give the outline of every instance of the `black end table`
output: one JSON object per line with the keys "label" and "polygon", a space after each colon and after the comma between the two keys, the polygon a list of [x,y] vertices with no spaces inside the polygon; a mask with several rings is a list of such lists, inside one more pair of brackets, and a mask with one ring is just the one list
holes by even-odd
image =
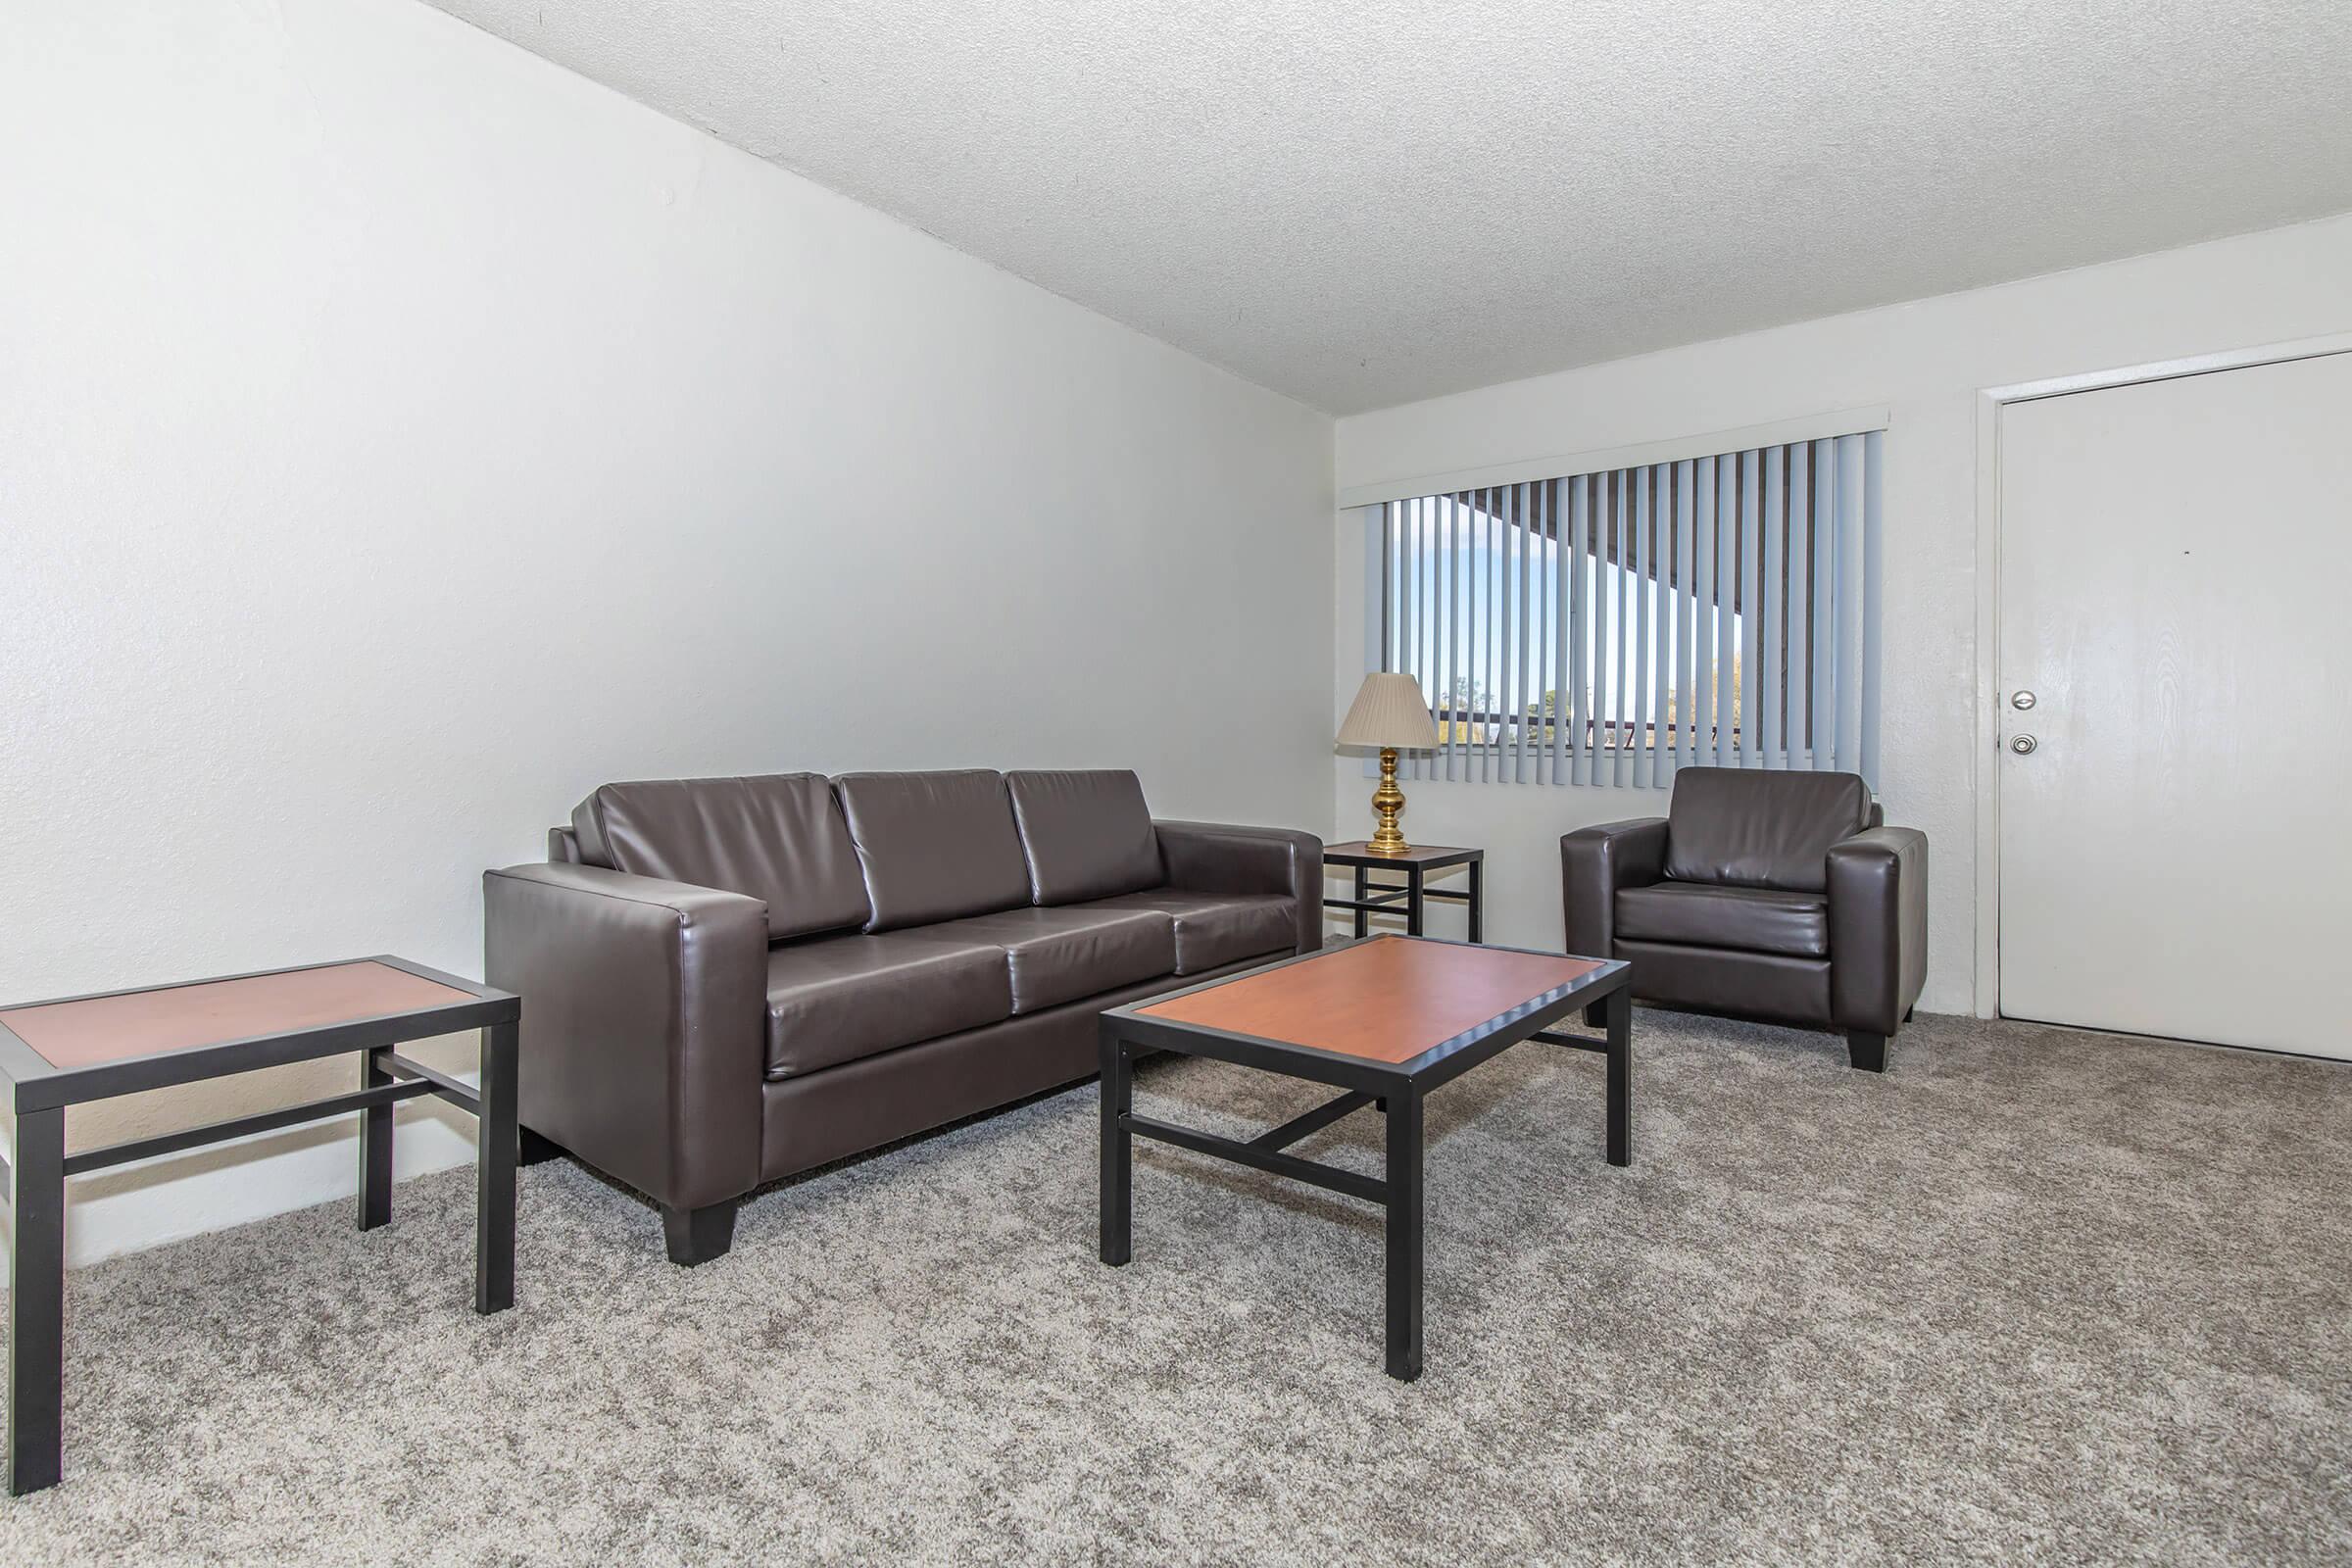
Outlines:
{"label": "black end table", "polygon": [[[1631,1163],[1631,964],[1436,940],[1384,935],[1341,944],[1104,1011],[1100,1015],[1101,1103],[1100,1258],[1121,1266],[1132,1260],[1133,1137],[1145,1137],[1383,1205],[1386,1225],[1386,1371],[1396,1379],[1413,1381],[1423,1369],[1424,1097],[1518,1042],[1529,1039],[1605,1054],[1605,1145],[1608,1164]],[[1246,1142],[1134,1114],[1132,1068],[1137,1055],[1160,1050],[1214,1058],[1342,1089],[1342,1095]],[[1385,1170],[1379,1178],[1289,1154],[1289,1147],[1366,1106],[1385,1113]],[[1562,1033],[1552,1027],[1589,1005],[1604,1014],[1604,1038]]]}
{"label": "black end table", "polygon": [[[1403,906],[1407,936],[1425,936],[1425,902],[1430,899],[1468,905],[1468,942],[1483,942],[1483,848],[1416,846],[1399,856],[1372,853],[1366,840],[1328,845],[1323,852],[1324,864],[1353,868],[1353,899],[1324,899],[1325,907],[1353,909],[1353,934],[1360,939],[1368,935],[1368,915]],[[1463,865],[1469,868],[1468,892],[1426,887],[1429,873]],[[1369,877],[1374,870],[1399,870],[1406,879],[1401,883],[1373,883]]]}
{"label": "black end table", "polygon": [[[389,1222],[395,1103],[431,1093],[478,1117],[475,1311],[490,1314],[513,1305],[517,1145],[516,1055],[519,998],[389,956],[376,957],[74,998],[0,1010],[0,1084],[14,1112],[14,1158],[0,1166],[14,1220],[7,1450],[9,1491],[18,1495],[56,1484],[62,1474],[62,1362],[65,1181],[69,1176],[345,1113],[362,1115],[358,1225],[367,1230]],[[360,1089],[355,1093],[67,1155],[64,1113],[73,1104],[352,1052],[363,1053]],[[392,1052],[396,1044],[475,1029],[481,1030],[479,1090]]]}

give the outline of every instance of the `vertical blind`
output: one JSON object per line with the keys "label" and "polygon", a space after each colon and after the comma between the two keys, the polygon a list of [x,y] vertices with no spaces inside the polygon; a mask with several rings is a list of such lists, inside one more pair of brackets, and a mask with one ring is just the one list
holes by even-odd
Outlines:
{"label": "vertical blind", "polygon": [[1445,745],[1408,762],[1410,776],[1471,781],[1665,787],[1678,767],[1695,764],[1854,771],[1877,785],[1881,433],[1874,431],[1396,501],[1370,508],[1369,561],[1381,630],[1378,667],[1417,676]]}

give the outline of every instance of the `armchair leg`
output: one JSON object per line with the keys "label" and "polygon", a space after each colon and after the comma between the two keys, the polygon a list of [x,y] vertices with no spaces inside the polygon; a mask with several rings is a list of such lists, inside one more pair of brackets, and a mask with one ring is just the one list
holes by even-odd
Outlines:
{"label": "armchair leg", "polygon": [[1587,1005],[1583,1010],[1584,1022],[1588,1028],[1598,1029],[1606,1029],[1608,1020],[1607,1016],[1608,1010],[1606,1002]]}
{"label": "armchair leg", "polygon": [[725,1254],[730,1250],[739,1200],[730,1200],[690,1209],[662,1205],[662,1209],[667,1252],[672,1263],[691,1268]]}
{"label": "armchair leg", "polygon": [[565,1152],[559,1145],[525,1127],[519,1129],[518,1165],[531,1166],[562,1157]]}
{"label": "armchair leg", "polygon": [[1846,1038],[1849,1050],[1849,1064],[1852,1069],[1876,1072],[1885,1072],[1887,1036],[1862,1031],[1847,1031]]}

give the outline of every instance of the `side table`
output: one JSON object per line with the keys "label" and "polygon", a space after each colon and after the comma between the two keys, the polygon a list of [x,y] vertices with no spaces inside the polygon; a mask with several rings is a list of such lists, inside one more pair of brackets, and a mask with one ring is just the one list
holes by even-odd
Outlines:
{"label": "side table", "polygon": [[[1353,841],[1326,846],[1323,855],[1324,864],[1353,868],[1353,898],[1324,900],[1325,907],[1353,909],[1353,934],[1359,938],[1369,935],[1368,918],[1372,912],[1403,906],[1409,936],[1425,936],[1425,902],[1432,899],[1468,905],[1468,942],[1483,942],[1483,849],[1453,847],[1416,846],[1400,856],[1371,853],[1367,841]],[[1426,887],[1429,873],[1462,865],[1469,867],[1467,892]],[[1375,870],[1400,870],[1406,879],[1401,883],[1374,883],[1369,876]]]}
{"label": "side table", "polygon": [[[478,1119],[475,1311],[490,1314],[513,1305],[517,1135],[515,1085],[519,997],[393,957],[375,957],[74,998],[0,1010],[0,1085],[15,1115],[12,1157],[0,1170],[14,1219],[7,1447],[8,1490],[18,1495],[56,1484],[62,1473],[63,1293],[65,1180],[72,1175],[345,1113],[361,1115],[359,1224],[368,1230],[390,1220],[394,1104],[429,1093],[473,1112]],[[65,1153],[65,1110],[72,1104],[352,1052],[363,1053],[360,1090],[354,1093],[72,1154]],[[480,1029],[480,1090],[393,1053],[396,1044]]]}

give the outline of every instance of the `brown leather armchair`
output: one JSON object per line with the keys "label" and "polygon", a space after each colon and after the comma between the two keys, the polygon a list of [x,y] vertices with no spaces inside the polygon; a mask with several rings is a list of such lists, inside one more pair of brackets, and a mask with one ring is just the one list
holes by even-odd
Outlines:
{"label": "brown leather armchair", "polygon": [[1921,831],[1886,826],[1863,779],[1853,774],[1691,767],[1677,771],[1668,815],[1579,829],[1561,839],[1566,951],[1631,961],[1634,997],[1671,1006],[1843,1032],[1852,1067],[1883,1072],[1887,1042],[1910,1014],[1926,973],[1928,843]]}

